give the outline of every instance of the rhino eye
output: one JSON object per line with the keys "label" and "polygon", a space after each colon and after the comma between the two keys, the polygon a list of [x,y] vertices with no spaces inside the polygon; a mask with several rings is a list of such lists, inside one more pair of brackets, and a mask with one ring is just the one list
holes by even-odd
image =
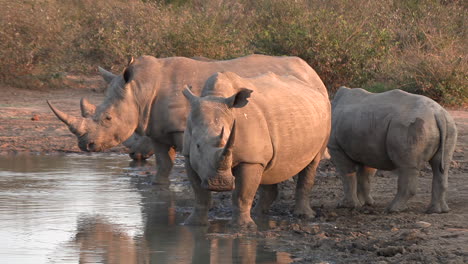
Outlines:
{"label": "rhino eye", "polygon": [[201,148],[200,147],[200,145],[198,144],[196,144],[197,149]]}
{"label": "rhino eye", "polygon": [[112,118],[110,115],[106,115],[105,118],[108,122],[109,121],[113,119]]}

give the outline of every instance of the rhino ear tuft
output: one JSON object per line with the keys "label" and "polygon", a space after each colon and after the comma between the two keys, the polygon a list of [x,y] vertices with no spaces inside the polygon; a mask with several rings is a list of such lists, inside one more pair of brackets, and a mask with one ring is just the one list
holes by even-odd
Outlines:
{"label": "rhino ear tuft", "polygon": [[191,86],[185,85],[184,88],[183,92],[182,92],[183,94],[190,103],[194,102],[199,99],[198,98],[191,90]]}
{"label": "rhino ear tuft", "polygon": [[231,108],[240,108],[245,106],[248,102],[247,98],[248,99],[253,91],[254,90],[252,90],[245,88],[241,88],[239,92],[238,92],[234,95],[228,98],[226,98],[225,103]]}
{"label": "rhino ear tuft", "polygon": [[127,66],[129,66],[135,62],[133,61],[135,61],[133,56],[130,56],[128,60],[128,62]]}

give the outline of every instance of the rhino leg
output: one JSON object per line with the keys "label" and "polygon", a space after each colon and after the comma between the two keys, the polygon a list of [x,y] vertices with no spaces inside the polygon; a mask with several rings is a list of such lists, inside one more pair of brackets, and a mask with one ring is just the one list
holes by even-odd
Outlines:
{"label": "rhino leg", "polygon": [[362,205],[357,196],[357,183],[356,168],[357,164],[352,161],[341,149],[337,148],[333,148],[329,146],[328,150],[333,162],[336,166],[338,175],[339,174],[342,181],[343,187],[344,196],[342,200],[338,203],[337,207],[353,208],[357,208]]}
{"label": "rhino leg", "polygon": [[233,202],[233,213],[231,223],[234,226],[244,228],[257,228],[255,223],[251,217],[250,212],[255,195],[260,184],[264,168],[259,164],[253,164],[241,163],[235,167],[233,172],[235,177],[235,187],[232,198]]}
{"label": "rhino leg", "polygon": [[309,219],[315,217],[315,213],[310,206],[310,192],[314,184],[315,177],[317,168],[321,158],[319,154],[311,163],[300,172],[299,171],[298,177],[295,196],[295,200],[294,215],[299,216],[297,217],[305,218]]}
{"label": "rhino leg", "polygon": [[211,192],[201,187],[201,181],[198,175],[192,168],[187,158],[185,160],[185,165],[186,173],[188,177],[195,195],[195,203],[194,208],[190,216],[185,220],[184,224],[189,225],[208,225],[208,211],[211,206]]}
{"label": "rhino leg", "polygon": [[[441,170],[441,164],[440,159],[435,158],[430,161],[433,173],[431,202],[426,212],[429,213],[445,213],[449,211],[449,208],[446,202],[446,191],[448,187],[448,169],[445,169],[443,173]],[[448,168],[449,164],[444,167]]]}
{"label": "rhino leg", "polygon": [[361,165],[360,165],[358,169],[357,176],[357,196],[359,200],[362,204],[369,205],[373,205],[375,200],[371,197],[370,192],[370,178],[374,176],[377,170],[373,168]]}
{"label": "rhino leg", "polygon": [[259,198],[253,210],[254,214],[258,216],[260,216],[268,214],[271,205],[277,197],[278,193],[278,186],[277,184],[274,184],[270,185],[260,185],[260,191]]}
{"label": "rhino leg", "polygon": [[173,167],[175,156],[175,152],[174,148],[167,144],[157,142],[153,142],[156,161],[156,174],[152,177],[151,182],[153,184],[169,184],[169,176],[171,171]]}
{"label": "rhino leg", "polygon": [[399,168],[397,170],[398,178],[398,182],[397,193],[395,197],[387,209],[388,212],[399,212],[405,210],[407,201],[416,194],[417,186],[417,178],[420,172],[418,168]]}

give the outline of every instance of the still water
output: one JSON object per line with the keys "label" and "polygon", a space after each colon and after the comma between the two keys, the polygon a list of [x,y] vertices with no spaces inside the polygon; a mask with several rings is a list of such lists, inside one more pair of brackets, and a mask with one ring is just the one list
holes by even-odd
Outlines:
{"label": "still water", "polygon": [[133,165],[127,155],[106,154],[78,155],[52,155],[0,156],[0,263],[110,263],[279,263],[292,263],[289,253],[268,251],[269,240],[234,236],[230,231],[226,220],[213,220],[209,227],[192,227],[181,225],[193,206],[193,197],[188,182],[185,178],[180,160],[176,164],[169,186],[151,186],[146,183],[148,174],[154,173],[154,164]]}

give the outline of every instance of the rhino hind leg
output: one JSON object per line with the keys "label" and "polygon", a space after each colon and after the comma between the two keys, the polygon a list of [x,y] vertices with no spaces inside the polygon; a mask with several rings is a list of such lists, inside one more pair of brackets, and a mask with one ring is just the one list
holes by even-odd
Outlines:
{"label": "rhino hind leg", "polygon": [[212,199],[211,198],[211,192],[203,188],[202,188],[200,179],[196,172],[193,170],[189,163],[188,159],[185,159],[185,165],[186,173],[188,177],[195,195],[195,203],[194,208],[190,216],[185,220],[184,225],[196,225],[198,226],[203,225],[208,225],[208,212],[211,206]]}
{"label": "rhino hind leg", "polygon": [[254,215],[259,216],[263,216],[267,214],[268,214],[271,205],[276,199],[278,195],[278,186],[277,184],[274,184],[270,185],[260,185],[260,190],[259,197],[255,206],[253,210]]}
{"label": "rhino hind leg", "polygon": [[309,165],[300,172],[299,171],[298,177],[295,196],[295,200],[294,215],[303,218],[310,219],[315,217],[315,213],[310,205],[310,192],[314,184],[315,177],[317,168],[321,158],[319,154]]}
{"label": "rhino hind leg", "polygon": [[[429,206],[426,212],[429,213],[445,213],[450,210],[446,202],[446,193],[448,186],[448,171],[446,168],[443,172],[441,169],[441,164],[440,160],[435,157],[430,162],[433,171],[432,190],[431,201]],[[448,168],[449,164],[444,167]]]}
{"label": "rhino hind leg", "polygon": [[235,167],[233,171],[235,178],[235,188],[232,195],[233,207],[231,225],[236,227],[252,229],[256,228],[256,223],[252,220],[250,212],[254,198],[260,184],[264,168],[259,164],[253,164],[241,163]]}
{"label": "rhino hind leg", "polygon": [[153,184],[169,184],[169,176],[171,171],[173,167],[175,156],[175,149],[169,145],[160,143],[158,142],[154,142],[154,147],[156,162],[156,174],[152,177],[151,182]]}
{"label": "rhino hind leg", "polygon": [[397,168],[398,180],[397,193],[395,197],[387,209],[387,212],[399,212],[404,210],[407,208],[406,204],[408,200],[416,194],[417,186],[417,180],[420,170],[416,168]]}
{"label": "rhino hind leg", "polygon": [[374,204],[374,200],[370,194],[371,184],[370,186],[370,181],[371,179],[375,174],[377,170],[373,168],[361,165],[360,165],[358,169],[357,178],[357,196],[361,204],[367,205],[371,205],[370,206]]}

